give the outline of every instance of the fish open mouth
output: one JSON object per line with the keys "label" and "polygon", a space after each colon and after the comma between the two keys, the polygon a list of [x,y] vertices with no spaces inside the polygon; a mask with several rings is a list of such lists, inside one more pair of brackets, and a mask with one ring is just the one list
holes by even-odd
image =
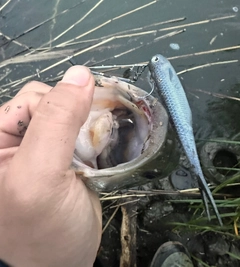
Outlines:
{"label": "fish open mouth", "polygon": [[77,170],[83,167],[87,167],[95,169],[100,169],[111,168],[131,161],[139,157],[148,146],[149,136],[153,126],[151,109],[143,97],[139,97],[139,92],[136,91],[136,87],[120,81],[115,78],[109,78],[97,76],[94,96],[90,113],[88,119],[82,127],[77,138],[73,161],[73,165]]}
{"label": "fish open mouth", "polygon": [[104,76],[95,75],[95,91],[90,113],[88,119],[81,128],[76,141],[75,149],[72,163],[72,167],[77,175],[91,188],[98,191],[109,191],[129,187],[134,185],[146,183],[149,179],[166,177],[175,167],[179,157],[178,153],[175,153],[175,134],[169,125],[167,112],[157,99],[150,95],[145,91],[133,85],[122,81],[115,77],[108,78]]}

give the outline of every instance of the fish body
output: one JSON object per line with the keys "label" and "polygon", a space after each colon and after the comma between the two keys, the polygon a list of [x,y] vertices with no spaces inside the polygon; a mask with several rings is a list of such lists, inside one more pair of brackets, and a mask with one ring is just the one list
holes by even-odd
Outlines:
{"label": "fish body", "polygon": [[199,187],[201,192],[205,208],[209,219],[210,217],[207,200],[208,199],[213,207],[215,214],[219,222],[222,226],[222,221],[210,190],[207,184],[203,174],[198,156],[193,132],[192,123],[192,115],[191,111],[185,92],[177,75],[172,65],[166,58],[161,55],[156,55],[150,60],[149,64],[149,68],[152,80],[158,91],[161,95],[164,101],[174,125],[178,136],[193,170],[198,178]]}

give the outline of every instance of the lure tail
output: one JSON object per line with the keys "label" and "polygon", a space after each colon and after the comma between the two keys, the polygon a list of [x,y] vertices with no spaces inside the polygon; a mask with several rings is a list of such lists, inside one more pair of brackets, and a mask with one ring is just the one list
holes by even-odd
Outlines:
{"label": "lure tail", "polygon": [[216,218],[217,216],[218,221],[221,226],[223,225],[222,220],[221,218],[217,207],[211,192],[208,186],[204,177],[198,176],[198,181],[201,194],[202,198],[206,213],[207,213],[208,220],[210,220],[210,214],[208,205],[208,201],[209,201],[214,211]]}
{"label": "lure tail", "polygon": [[203,189],[199,188],[201,195],[205,211],[207,215],[207,217],[209,221],[211,220],[209,208],[208,204],[208,200],[206,194]]}

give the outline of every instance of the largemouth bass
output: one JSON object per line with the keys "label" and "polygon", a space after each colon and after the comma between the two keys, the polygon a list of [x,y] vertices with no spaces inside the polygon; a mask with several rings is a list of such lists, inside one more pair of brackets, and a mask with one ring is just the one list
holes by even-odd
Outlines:
{"label": "largemouth bass", "polygon": [[157,99],[152,96],[147,96],[145,91],[133,85],[120,80],[116,77],[107,77],[100,75],[94,75],[95,79],[95,90],[90,113],[87,120],[80,130],[76,143],[72,166],[75,171],[86,183],[91,188],[97,191],[102,191],[106,192],[147,183],[153,179],[160,179],[169,175],[177,166],[179,159],[179,153],[176,153],[176,135],[169,122],[167,112],[161,103]]}
{"label": "largemouth bass", "polygon": [[222,225],[222,221],[217,208],[211,192],[207,184],[203,174],[198,156],[195,142],[194,137],[192,125],[192,115],[191,111],[185,92],[177,75],[172,65],[166,58],[161,55],[155,55],[150,61],[148,66],[150,71],[151,77],[155,87],[157,88],[157,92],[162,96],[169,113],[172,120],[181,143],[188,159],[191,165],[193,170],[197,176],[200,190],[207,215],[210,221],[210,216],[207,198],[212,206],[215,214],[221,226]]}

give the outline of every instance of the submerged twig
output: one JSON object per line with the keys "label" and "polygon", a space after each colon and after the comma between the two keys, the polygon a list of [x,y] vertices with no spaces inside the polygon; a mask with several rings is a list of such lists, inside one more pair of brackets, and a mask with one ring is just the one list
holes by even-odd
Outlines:
{"label": "submerged twig", "polygon": [[183,70],[177,73],[179,75],[195,70],[204,68],[209,67],[216,65],[221,65],[235,63],[240,62],[237,60],[230,60],[226,61],[220,61],[216,62],[208,63],[201,65],[200,65],[190,68]]}
{"label": "submerged twig", "polygon": [[[129,197],[133,197],[137,198],[141,197],[158,196],[156,195],[169,196],[176,196],[195,197],[200,197],[201,195],[199,191],[199,188],[189,188],[191,189],[179,190],[181,191],[165,190],[151,190],[147,191],[139,190],[128,190],[128,192],[124,194],[117,194],[113,196],[111,196],[100,198],[100,201],[113,200],[120,199],[124,199]],[[235,195],[223,193],[213,193],[213,196],[218,197],[234,197]],[[216,187],[210,186],[210,187],[211,189]]]}
{"label": "submerged twig", "polygon": [[[25,49],[30,50],[31,48],[26,45],[19,42],[11,39],[10,37],[6,35],[1,32],[0,31],[0,36],[2,36],[8,40],[9,41],[11,41],[15,44],[25,48]],[[3,46],[2,44],[1,46]]]}
{"label": "submerged twig", "polygon": [[[128,35],[122,35],[118,36],[115,36],[96,44],[76,52],[72,55],[65,58],[41,70],[37,73],[32,75],[27,76],[21,79],[17,80],[5,85],[5,86],[9,86],[10,85],[13,87],[17,86],[29,80],[29,79],[37,77],[38,75],[47,71],[63,63],[76,56],[78,56],[86,52],[91,50],[104,44],[112,41],[116,39],[126,38],[131,37]],[[128,53],[134,50],[138,49],[142,47],[150,44],[154,42],[154,39],[153,41],[144,45],[139,46],[133,49],[124,52],[118,55],[113,56],[113,58],[119,57],[124,54]],[[162,36],[161,39],[164,38],[166,38],[183,32],[183,30],[179,31],[175,31]],[[148,33],[135,33],[134,36],[142,35]],[[109,58],[105,60],[102,61],[110,60],[109,59]],[[160,39],[158,38],[156,41],[157,41]]]}
{"label": "submerged twig", "polygon": [[66,56],[70,56],[74,51],[73,49],[69,49],[67,50],[49,51],[48,53],[42,54],[34,54],[26,56],[27,55],[18,56],[10,58],[5,60],[0,63],[0,68],[2,68],[6,66],[11,64],[15,64],[24,63],[41,61],[46,60],[56,59],[61,58],[65,58]]}
{"label": "submerged twig", "polygon": [[107,65],[95,66],[91,66],[88,68],[93,69],[108,69],[106,70],[113,68],[117,69],[126,68],[137,67],[141,67],[147,63],[145,62],[141,63],[134,64],[116,65],[118,64],[114,65]]}
{"label": "submerged twig", "polygon": [[211,39],[209,44],[212,45],[216,39],[217,37],[217,35],[216,35]]}
{"label": "submerged twig", "polygon": [[[186,19],[185,17],[181,17],[183,18],[178,18],[170,20],[163,21],[156,23],[155,23],[141,27],[131,29],[122,31],[107,35],[98,38],[83,40],[75,42],[65,43],[63,44],[65,45],[59,44],[62,47],[70,46],[75,45],[86,43],[94,42],[98,42],[105,39],[115,36],[120,35],[131,34],[133,32],[145,30],[148,28],[159,25],[171,23],[182,21]],[[159,31],[157,30],[151,30],[148,32],[156,33]]]}
{"label": "submerged twig", "polygon": [[127,54],[131,52],[135,51],[143,47],[145,47],[154,43],[160,40],[161,39],[163,39],[174,36],[175,35],[180,34],[186,31],[184,30],[180,30],[178,31],[174,31],[164,35],[158,37],[154,39],[153,40],[153,41],[138,46],[123,52],[121,52],[121,53],[105,59],[100,61],[96,62],[89,67],[91,67],[95,65],[102,64],[102,63],[112,59],[114,59]]}
{"label": "submerged twig", "polygon": [[[236,60],[221,61],[217,62],[208,63],[201,65],[196,66],[191,68],[180,71],[177,74],[179,75],[195,70],[207,67],[209,67],[217,65],[230,64],[239,62],[240,61],[236,59]],[[240,48],[240,46],[231,46],[233,47],[229,47],[212,50],[198,52],[191,54],[187,54],[174,57],[170,57],[167,59],[172,60],[177,59],[183,57],[193,56],[197,55],[196,56],[204,54],[214,53],[231,50],[238,49]],[[110,65],[90,66],[91,69],[100,69],[117,68],[121,69],[122,68],[134,67],[146,65],[148,62],[149,61],[144,61],[144,62],[133,64],[135,63],[130,64],[126,64],[116,65],[118,64]],[[238,98],[230,97],[230,98],[235,100],[239,100]],[[95,63],[96,64],[101,64],[102,62],[103,61]],[[210,92],[206,92],[207,93],[211,94],[210,93]],[[206,93],[204,92],[206,91],[202,91],[202,92]]]}
{"label": "submerged twig", "polygon": [[125,13],[110,19],[106,21],[92,29],[81,34],[80,35],[65,42],[55,46],[57,49],[57,47],[61,47],[65,46],[69,43],[77,40],[99,29],[116,20],[126,16],[146,7],[153,4],[157,2],[156,0],[153,1],[147,4],[134,9]]}
{"label": "submerged twig", "polygon": [[110,208],[113,209],[111,208],[116,208],[117,206],[121,206],[133,203],[137,202],[141,199],[137,198],[139,199],[128,200],[130,201],[125,201],[120,204],[116,205],[111,205]]}
{"label": "submerged twig", "polygon": [[[7,69],[4,75],[3,73],[0,77],[0,81],[1,81],[7,77],[11,72],[12,74],[12,70],[11,69]],[[2,94],[3,89],[1,89],[0,91]]]}
{"label": "submerged twig", "polygon": [[228,99],[238,101],[240,101],[240,98],[228,96],[223,94],[215,93],[214,93],[200,89],[196,89],[193,91],[196,91],[206,94],[219,98],[224,99]]}
{"label": "submerged twig", "polygon": [[[115,201],[111,201],[111,203],[103,207],[103,212],[102,212],[104,215],[104,211],[108,210],[108,209],[113,207],[112,205],[118,202],[118,200],[113,200]],[[114,207],[116,208],[118,205],[115,205]]]}
{"label": "submerged twig", "polygon": [[209,23],[216,21],[228,19],[236,17],[236,15],[228,15],[230,16],[225,16],[216,18],[203,20],[181,25],[169,27],[160,29],[159,31],[164,31],[173,30],[181,28],[184,28],[197,25]]}
{"label": "submerged twig", "polygon": [[193,53],[181,55],[179,56],[169,57],[168,60],[172,60],[176,59],[185,58],[193,56],[197,56],[207,54],[215,53],[219,52],[223,52],[231,50],[235,50],[240,49],[240,45],[236,45],[238,46],[233,46],[227,47],[216,49],[204,51]]}
{"label": "submerged twig", "polygon": [[[42,26],[48,22],[52,20],[57,19],[55,18],[69,11],[74,8],[75,8],[79,5],[83,3],[86,0],[80,0],[82,1],[73,6],[69,8],[64,10],[57,14],[39,23],[26,30],[20,34],[10,39],[6,42],[1,45],[4,45],[17,39]],[[10,1],[12,0],[8,0]]]}
{"label": "submerged twig", "polygon": [[141,6],[137,8],[134,8],[134,9],[127,12],[112,19],[112,20],[116,20],[118,19],[126,16],[140,10],[149,6],[156,3],[157,1],[155,0],[153,1],[148,3]]}
{"label": "submerged twig", "polygon": [[[77,40],[86,35],[104,26],[117,19],[122,18],[122,17],[137,11],[140,9],[144,8],[149,5],[154,3],[157,1],[152,1],[154,2],[148,3],[148,4],[126,13],[106,21],[97,27],[76,37],[63,43],[56,46],[56,47],[60,47],[68,45],[67,44]],[[164,28],[157,30],[155,30],[156,32],[159,31],[159,32],[162,31],[175,30],[180,28],[184,28],[196,25],[208,23],[213,22],[218,20],[222,20],[232,18],[236,16],[237,15],[232,15],[230,16],[219,17],[217,18],[204,20],[186,24]],[[163,22],[161,22],[150,25],[140,28],[138,29],[145,29],[154,25],[156,26],[159,25],[167,23],[176,22],[181,21],[185,19],[185,17],[183,18],[176,19],[174,20],[170,20]]]}
{"label": "submerged twig", "polygon": [[103,234],[112,220],[117,212],[119,208],[119,207],[118,205],[112,214],[104,227],[102,231],[102,235]]}
{"label": "submerged twig", "polygon": [[77,25],[81,22],[95,10],[104,0],[99,0],[97,4],[92,8],[83,16],[77,21],[65,30],[60,33],[62,34],[60,34],[55,37],[50,41],[42,45],[43,46],[47,45],[51,42],[53,42],[57,40],[61,37],[67,33]]}
{"label": "submerged twig", "polygon": [[12,0],[8,0],[5,4],[2,5],[2,7],[0,7],[0,13],[11,1]]}

